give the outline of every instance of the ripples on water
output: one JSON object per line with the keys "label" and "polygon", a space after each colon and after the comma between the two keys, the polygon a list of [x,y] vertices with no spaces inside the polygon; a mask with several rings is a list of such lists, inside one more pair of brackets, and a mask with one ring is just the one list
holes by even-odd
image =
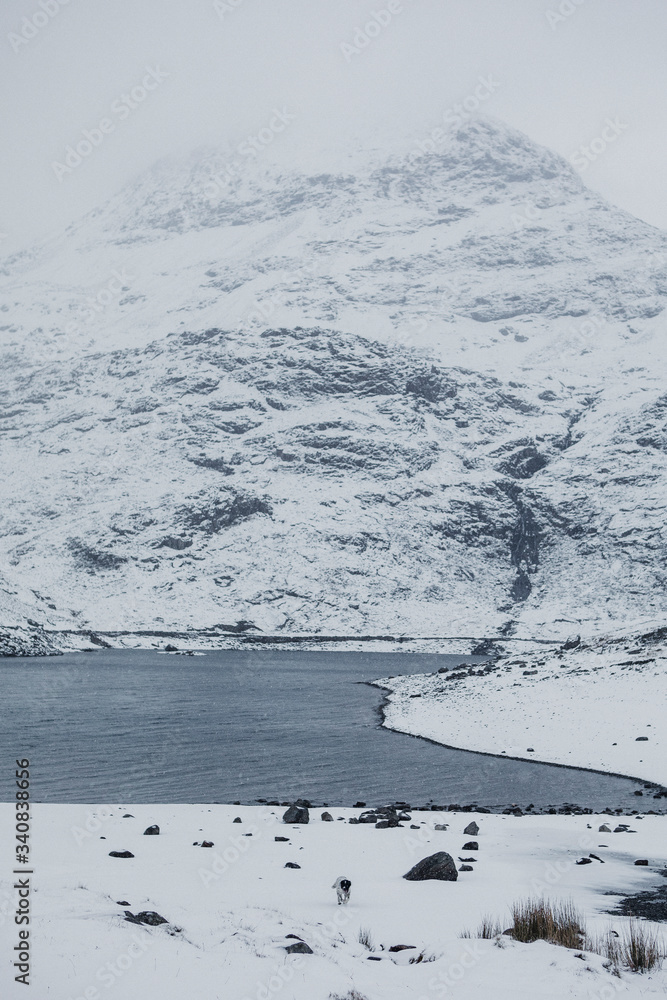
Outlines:
{"label": "ripples on water", "polygon": [[[537,807],[570,802],[595,808],[636,806],[635,782],[603,775],[452,750],[379,728],[380,690],[359,683],[390,674],[425,672],[460,663],[462,656],[401,653],[314,652],[274,650],[213,652],[203,657],[172,656],[145,650],[107,650],[58,657],[0,660],[3,686],[2,760],[30,757],[34,800],[50,802],[253,802],[260,798],[285,800],[300,796],[319,802],[348,806],[359,800],[376,804],[403,800],[413,804],[475,803],[491,807],[533,803]],[[12,775],[6,767],[0,778],[0,797],[13,797]]]}

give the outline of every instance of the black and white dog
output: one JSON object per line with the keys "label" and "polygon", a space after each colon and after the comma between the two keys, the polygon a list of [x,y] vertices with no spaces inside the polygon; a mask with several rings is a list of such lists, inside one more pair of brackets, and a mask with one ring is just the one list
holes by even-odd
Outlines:
{"label": "black and white dog", "polygon": [[348,879],[340,876],[333,885],[332,888],[336,889],[337,895],[338,905],[345,904],[350,900],[351,881]]}

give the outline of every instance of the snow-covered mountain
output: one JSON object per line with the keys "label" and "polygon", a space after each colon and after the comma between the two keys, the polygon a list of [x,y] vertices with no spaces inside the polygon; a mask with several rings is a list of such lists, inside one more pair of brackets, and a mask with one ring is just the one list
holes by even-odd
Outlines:
{"label": "snow-covered mountain", "polygon": [[266,157],[251,165],[209,153],[177,165],[165,163],[55,240],[4,261],[0,434],[3,467],[1,619],[105,628],[180,628],[243,620],[268,631],[554,635],[661,616],[665,609],[667,400],[664,308],[667,304],[667,237],[588,191],[566,162],[505,125],[477,119],[449,136],[441,151],[420,156],[413,144],[386,156],[353,154],[329,172],[287,169]]}

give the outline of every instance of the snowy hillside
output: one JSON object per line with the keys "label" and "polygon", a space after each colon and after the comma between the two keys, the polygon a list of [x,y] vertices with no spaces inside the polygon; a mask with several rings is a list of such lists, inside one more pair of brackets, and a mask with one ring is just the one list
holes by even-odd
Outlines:
{"label": "snowy hillside", "polygon": [[224,158],[209,153],[184,165],[163,165],[55,241],[4,261],[0,427],[3,470],[0,620],[101,628],[200,627],[243,619],[271,631],[544,635],[592,631],[665,612],[666,423],[664,309],[667,304],[667,237],[588,192],[567,163],[505,126],[478,120],[452,135],[441,153],[417,157],[411,144],[383,159],[371,154],[333,172],[289,172],[268,158],[231,174]]}

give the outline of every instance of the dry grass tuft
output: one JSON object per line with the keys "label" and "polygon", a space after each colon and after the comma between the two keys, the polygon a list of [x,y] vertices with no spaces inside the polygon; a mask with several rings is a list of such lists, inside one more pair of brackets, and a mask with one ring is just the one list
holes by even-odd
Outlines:
{"label": "dry grass tuft", "polygon": [[514,902],[511,908],[513,922],[510,931],[515,940],[528,943],[538,940],[543,940],[569,948],[580,949],[585,941],[585,929],[583,920],[571,901],[553,903],[544,899],[528,899]]}
{"label": "dry grass tuft", "polygon": [[358,940],[361,945],[369,951],[371,952],[375,951],[375,946],[370,929],[369,928],[361,927],[358,934]]}

